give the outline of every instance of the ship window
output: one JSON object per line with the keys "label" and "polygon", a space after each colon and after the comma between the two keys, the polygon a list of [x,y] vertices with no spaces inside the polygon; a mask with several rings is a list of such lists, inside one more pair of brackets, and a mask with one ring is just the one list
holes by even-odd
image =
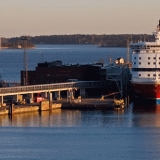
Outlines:
{"label": "ship window", "polygon": [[160,77],[160,74],[159,75]]}
{"label": "ship window", "polygon": [[160,62],[159,63],[160,65]]}
{"label": "ship window", "polygon": [[141,59],[141,57],[138,58]]}
{"label": "ship window", "polygon": [[141,75],[142,74],[139,74],[139,78]]}
{"label": "ship window", "polygon": [[136,62],[133,63],[136,64]]}
{"label": "ship window", "polygon": [[136,59],[136,57],[133,58]]}
{"label": "ship window", "polygon": [[138,63],[141,64],[141,62]]}
{"label": "ship window", "polygon": [[148,65],[150,65],[150,62],[148,62]]}
{"label": "ship window", "polygon": [[156,57],[153,57],[153,59],[156,59]]}
{"label": "ship window", "polygon": [[147,75],[150,76],[150,74]]}
{"label": "ship window", "polygon": [[156,62],[153,62],[153,64],[156,64]]}
{"label": "ship window", "polygon": [[155,53],[155,50],[153,50],[153,53]]}
{"label": "ship window", "polygon": [[156,76],[156,74],[153,74],[153,76]]}
{"label": "ship window", "polygon": [[160,60],[160,57],[159,58]]}
{"label": "ship window", "polygon": [[150,57],[147,58],[150,59]]}

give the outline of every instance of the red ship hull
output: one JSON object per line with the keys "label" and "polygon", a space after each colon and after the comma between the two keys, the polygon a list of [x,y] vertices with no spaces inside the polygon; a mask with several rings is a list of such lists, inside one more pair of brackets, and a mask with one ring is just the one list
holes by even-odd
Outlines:
{"label": "red ship hull", "polygon": [[133,89],[136,96],[144,98],[157,100],[159,99],[160,101],[160,84],[145,84],[141,83],[139,84],[133,83]]}

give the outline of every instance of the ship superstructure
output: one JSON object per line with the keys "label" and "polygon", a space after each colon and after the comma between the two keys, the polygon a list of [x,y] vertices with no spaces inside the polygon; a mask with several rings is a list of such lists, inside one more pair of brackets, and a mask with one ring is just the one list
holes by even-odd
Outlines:
{"label": "ship superstructure", "polygon": [[132,43],[131,42],[130,47],[132,51],[132,79],[133,89],[136,96],[145,98],[150,99],[156,100],[156,102],[160,103],[160,20],[158,24],[155,33],[154,31],[155,38],[155,42],[144,42]]}

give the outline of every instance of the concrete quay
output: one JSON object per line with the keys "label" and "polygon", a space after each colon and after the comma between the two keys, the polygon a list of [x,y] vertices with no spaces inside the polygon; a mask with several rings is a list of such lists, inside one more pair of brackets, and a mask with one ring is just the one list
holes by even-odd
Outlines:
{"label": "concrete quay", "polygon": [[84,98],[80,100],[78,99],[71,99],[69,100],[64,98],[64,99],[57,100],[53,100],[51,104],[48,100],[43,101],[40,103],[33,103],[27,104],[13,105],[4,106],[0,107],[0,115],[6,115],[6,114],[10,115],[19,113],[34,112],[38,112],[47,111],[55,109],[62,109],[79,110],[86,110],[101,109],[110,110],[114,110],[113,101],[113,99],[106,99],[102,100],[97,98]]}
{"label": "concrete quay", "polygon": [[113,99],[106,99],[102,100],[97,98],[83,98],[79,103],[78,99],[73,100],[66,102],[68,101],[63,100],[62,103],[62,109],[69,109],[73,110],[78,109],[86,110],[93,109],[98,109],[113,110],[114,108],[112,104],[113,104]]}
{"label": "concrete quay", "polygon": [[10,115],[19,113],[34,112],[40,112],[48,110],[57,109],[62,107],[62,104],[60,103],[54,103],[50,104],[49,101],[44,101],[41,103],[27,104],[13,105],[13,104],[11,105],[0,107],[0,115],[6,115],[6,114]]}

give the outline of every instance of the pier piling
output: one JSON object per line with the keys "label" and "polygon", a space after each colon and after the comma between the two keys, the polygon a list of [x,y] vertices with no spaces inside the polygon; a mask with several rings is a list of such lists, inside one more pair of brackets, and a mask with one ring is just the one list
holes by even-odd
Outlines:
{"label": "pier piling", "polygon": [[11,105],[9,107],[9,115],[13,115],[14,113],[14,104],[12,102]]}

